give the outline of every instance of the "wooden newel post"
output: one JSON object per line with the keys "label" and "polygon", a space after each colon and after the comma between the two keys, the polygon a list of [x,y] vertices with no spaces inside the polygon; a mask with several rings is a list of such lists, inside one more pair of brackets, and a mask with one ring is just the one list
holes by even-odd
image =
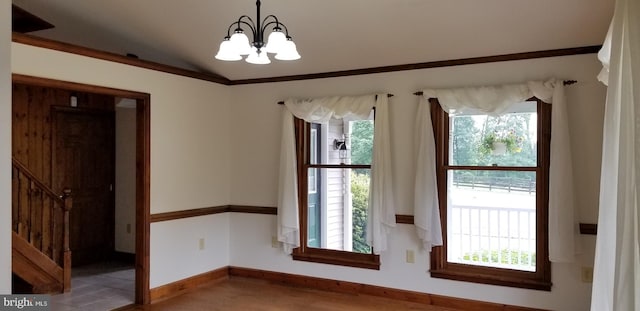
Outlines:
{"label": "wooden newel post", "polygon": [[63,274],[64,272],[63,281],[63,291],[68,293],[71,289],[71,263],[70,236],[70,220],[69,213],[71,209],[73,204],[73,200],[71,196],[71,189],[65,188],[63,192],[62,198],[64,203],[63,210],[63,231],[64,235],[63,240]]}

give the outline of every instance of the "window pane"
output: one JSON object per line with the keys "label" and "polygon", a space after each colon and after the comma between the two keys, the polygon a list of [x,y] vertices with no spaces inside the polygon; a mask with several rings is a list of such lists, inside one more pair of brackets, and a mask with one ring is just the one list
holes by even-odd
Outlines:
{"label": "window pane", "polygon": [[[315,171],[315,175],[318,180],[320,191],[314,193],[308,192],[307,243],[308,247],[313,247],[362,253],[371,253],[371,249],[366,243],[366,234],[365,229],[367,221],[367,210],[369,195],[370,169],[364,169],[355,170],[349,169],[330,169],[322,168]],[[314,169],[310,168],[309,173]]]}
{"label": "window pane", "polygon": [[450,156],[449,161],[450,165],[473,166],[537,166],[537,102],[524,102],[513,106],[509,112],[497,117],[474,113],[456,114],[451,114],[449,121],[450,137],[449,142]]}
{"label": "window pane", "polygon": [[[310,151],[310,163],[315,164],[319,163],[319,159],[321,156],[320,135],[321,131],[321,124],[311,124],[309,149]],[[317,192],[318,182],[317,173],[315,169],[310,169],[308,175],[308,190],[310,194]]]}
{"label": "window pane", "polygon": [[320,138],[321,124],[311,124],[309,151],[310,150],[310,164],[317,164],[321,162],[319,160],[321,156]]}
{"label": "window pane", "polygon": [[371,164],[373,147],[374,129],[374,121],[372,120],[349,121],[350,135],[350,147],[349,152],[351,164]]}
{"label": "window pane", "polygon": [[[340,119],[333,119],[324,124],[312,123],[310,137],[310,164],[359,164],[370,165],[372,157],[374,130],[374,122],[372,119],[368,120],[358,120],[352,121]],[[323,135],[327,135],[323,139]]]}
{"label": "window pane", "polygon": [[536,271],[536,173],[519,171],[449,170],[448,175],[447,234],[447,258],[449,262],[532,271]]}

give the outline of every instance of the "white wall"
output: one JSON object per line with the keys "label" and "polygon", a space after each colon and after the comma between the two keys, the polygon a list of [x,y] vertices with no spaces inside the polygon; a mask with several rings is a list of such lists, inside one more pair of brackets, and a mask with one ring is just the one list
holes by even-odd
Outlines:
{"label": "white wall", "polygon": [[10,47],[11,37],[11,1],[0,1],[0,164],[0,279],[0,294],[11,294],[11,183],[10,179],[11,161],[11,63],[11,51]]}
{"label": "white wall", "polygon": [[[150,189],[151,213],[157,213],[223,205],[229,204],[230,180],[230,89],[222,85],[156,71],[16,43],[12,43],[12,72],[41,77],[150,93],[151,147]],[[223,266],[228,265],[228,247],[223,243],[214,243],[217,252],[191,258],[189,264],[184,263],[184,253],[174,250],[184,245],[198,245],[199,234],[186,234],[191,231],[207,230],[207,235],[225,237],[229,234],[222,215],[222,224],[214,225],[194,219],[192,224],[179,221],[171,221],[151,225],[151,287],[157,286],[211,270],[212,264]],[[11,138],[0,140],[9,143]],[[8,172],[0,176],[10,176]],[[10,198],[8,194],[0,197]],[[0,122],[4,125],[11,122]]]}
{"label": "white wall", "polygon": [[[207,82],[95,59],[13,43],[12,71],[17,73],[151,93],[151,212],[156,213],[227,204],[275,206],[277,201],[277,171],[279,155],[281,106],[275,103],[290,96],[299,97],[360,94],[385,91],[397,95],[391,99],[391,130],[396,188],[396,209],[398,214],[412,214],[413,160],[412,152],[414,117],[417,99],[412,93],[426,87],[446,87],[511,83],[556,76],[561,79],[577,79],[579,83],[568,88],[575,179],[579,195],[576,199],[580,221],[593,222],[597,219],[598,186],[602,120],[605,88],[594,79],[600,68],[594,54],[587,55],[430,69],[349,77],[227,87]],[[588,310],[591,284],[580,283],[580,266],[593,264],[593,237],[582,237],[584,254],[578,264],[554,264],[552,268],[553,291],[548,292],[484,285],[430,278],[428,272],[428,253],[420,249],[413,226],[399,224],[392,237],[390,250],[381,256],[382,268],[378,271],[293,261],[280,250],[271,247],[271,236],[275,234],[275,216],[237,213],[204,216],[151,224],[151,288],[231,264],[239,266],[343,280],[464,298],[560,310]],[[416,264],[404,263],[406,249],[416,250]],[[6,121],[0,123],[9,128],[8,100],[4,98],[6,112],[0,114]],[[9,199],[10,186],[0,184],[1,197]],[[0,141],[10,151],[10,136]],[[199,239],[205,239],[204,250],[199,249]]]}
{"label": "white wall", "polygon": [[115,170],[115,224],[114,229],[115,237],[115,250],[119,252],[131,253],[135,253],[136,195],[136,101],[132,99],[125,99],[117,99],[115,111],[115,134],[116,140],[115,161],[116,165]]}
{"label": "white wall", "polygon": [[[552,77],[563,79],[575,79],[580,81],[567,89],[577,194],[578,221],[594,223],[597,217],[598,188],[605,88],[595,79],[600,67],[595,54],[440,68],[336,78],[240,86],[233,86],[232,124],[243,124],[243,127],[235,127],[232,160],[234,171],[232,177],[231,200],[233,204],[268,206],[276,206],[280,132],[281,107],[276,102],[291,97],[307,97],[337,95],[352,95],[377,92],[388,92],[396,95],[390,100],[390,113],[393,166],[396,196],[396,210],[398,214],[413,214],[413,127],[418,98],[411,93],[427,87],[456,87],[515,83]],[[335,266],[295,261],[278,250],[271,248],[270,237],[276,233],[275,216],[232,214],[230,226],[231,265],[321,277],[472,299],[558,310],[584,310],[589,308],[590,296],[590,284],[580,282],[580,267],[593,265],[594,237],[581,237],[584,253],[576,264],[552,264],[552,292],[521,289],[429,278],[428,252],[422,250],[412,225],[398,225],[391,238],[390,250],[381,256],[382,266],[380,271]],[[403,261],[406,249],[416,250],[416,264],[408,264]],[[260,150],[258,158],[255,150]]]}
{"label": "white wall", "polygon": [[[225,213],[181,219],[172,221],[151,223],[151,234],[153,238],[151,242],[151,266],[150,287],[152,288],[178,280],[182,280],[191,276],[214,270],[229,265],[229,213]],[[201,238],[203,242],[203,250],[199,247]]]}

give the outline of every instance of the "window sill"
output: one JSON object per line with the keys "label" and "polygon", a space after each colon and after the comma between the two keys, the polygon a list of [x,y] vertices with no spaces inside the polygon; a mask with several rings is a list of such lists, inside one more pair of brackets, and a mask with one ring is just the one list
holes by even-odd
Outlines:
{"label": "window sill", "polygon": [[529,289],[547,291],[551,291],[552,282],[548,281],[544,281],[535,279],[531,279],[498,274],[479,273],[447,270],[443,269],[432,269],[430,272],[431,277],[462,281],[485,284],[496,285]]}
{"label": "window sill", "polygon": [[[318,254],[300,253],[296,253],[294,252],[291,257],[295,260],[319,263],[353,267],[358,268],[363,268],[367,269],[380,270],[380,263],[378,255],[370,255],[362,254],[364,258],[365,256],[371,260],[359,259],[345,258],[334,256]],[[351,252],[350,255],[354,255]]]}

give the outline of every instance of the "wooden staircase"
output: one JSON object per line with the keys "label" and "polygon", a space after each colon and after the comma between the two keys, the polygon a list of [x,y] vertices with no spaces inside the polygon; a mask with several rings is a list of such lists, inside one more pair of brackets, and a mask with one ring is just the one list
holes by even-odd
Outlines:
{"label": "wooden staircase", "polygon": [[12,180],[12,269],[13,273],[29,284],[34,294],[69,292],[71,288],[71,252],[69,246],[69,215],[72,205],[71,193],[70,189],[65,189],[61,195],[57,195],[52,189],[39,180],[21,163],[13,157]]}

